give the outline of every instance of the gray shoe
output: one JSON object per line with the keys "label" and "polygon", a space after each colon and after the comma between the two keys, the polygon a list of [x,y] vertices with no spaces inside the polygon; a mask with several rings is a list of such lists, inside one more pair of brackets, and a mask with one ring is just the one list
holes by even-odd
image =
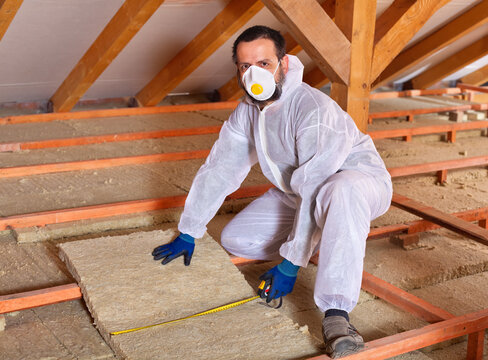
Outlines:
{"label": "gray shoe", "polygon": [[363,339],[356,329],[342,316],[330,316],[324,318],[322,322],[322,330],[327,354],[332,358],[338,358],[355,353],[364,347],[364,343]]}

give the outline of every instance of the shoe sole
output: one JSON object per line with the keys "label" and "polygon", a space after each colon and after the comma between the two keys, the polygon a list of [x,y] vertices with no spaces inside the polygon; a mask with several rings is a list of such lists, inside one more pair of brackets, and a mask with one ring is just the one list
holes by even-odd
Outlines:
{"label": "shoe sole", "polygon": [[330,355],[333,359],[342,357],[356,353],[365,347],[363,343],[359,343],[359,344],[348,339],[344,339],[344,340],[339,342],[334,346],[334,350]]}

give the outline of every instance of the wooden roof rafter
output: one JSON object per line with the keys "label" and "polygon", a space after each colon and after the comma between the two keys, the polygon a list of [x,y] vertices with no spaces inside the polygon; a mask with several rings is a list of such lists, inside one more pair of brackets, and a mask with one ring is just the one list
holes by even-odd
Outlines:
{"label": "wooden roof rafter", "polygon": [[488,0],[482,0],[481,2],[457,17],[428,36],[400,53],[380,74],[373,83],[373,88],[377,87],[391,80],[402,72],[422,61],[442,48],[448,45],[484,24],[488,23]]}
{"label": "wooden roof rafter", "polygon": [[[331,80],[348,85],[350,74],[351,43],[344,34],[319,4],[316,0],[304,0],[299,2],[290,0],[263,0],[264,3],[277,19],[286,25],[292,35],[312,59],[322,72],[326,74]],[[327,33],[327,39],[322,35]]]}
{"label": "wooden roof rafter", "polygon": [[209,57],[239,29],[249,20],[263,8],[263,4],[258,0],[231,0],[223,10],[190,42],[142,89],[136,94],[135,99],[138,105],[143,106],[154,106],[160,101]]}
{"label": "wooden roof rafter", "polygon": [[461,69],[488,54],[488,36],[486,36],[478,40],[437,64],[428,69],[412,79],[410,82],[413,88],[418,89],[422,89],[427,88],[451,74]]}
{"label": "wooden roof rafter", "polygon": [[53,111],[58,112],[65,112],[70,111],[91,86],[118,55],[147,21],[156,11],[165,0],[126,0],[96,39],[51,98],[50,103]]}
{"label": "wooden roof rafter", "polygon": [[432,15],[451,0],[395,0],[391,5],[376,21],[375,42],[372,67],[371,76],[372,83],[401,51]]}
{"label": "wooden roof rafter", "polygon": [[485,65],[485,66],[465,76],[461,79],[461,82],[467,84],[474,85],[478,86],[488,82],[488,65]]}
{"label": "wooden roof rafter", "polygon": [[0,41],[6,32],[17,12],[24,0],[0,0]]}
{"label": "wooden roof rafter", "polygon": [[[244,95],[244,91],[239,87],[236,76],[234,76],[222,86],[218,90],[219,95],[221,100],[226,101],[233,100],[237,100]],[[282,35],[285,39],[286,45],[286,54],[297,55],[302,49],[302,48],[289,32]],[[317,67],[316,70],[321,74],[315,74],[309,71],[304,77],[304,81],[308,83],[312,86],[318,86],[316,79],[321,83],[327,81],[327,79]],[[330,18],[334,19],[335,13],[335,6],[336,0],[326,0],[321,5]],[[306,81],[306,77],[310,82]]]}

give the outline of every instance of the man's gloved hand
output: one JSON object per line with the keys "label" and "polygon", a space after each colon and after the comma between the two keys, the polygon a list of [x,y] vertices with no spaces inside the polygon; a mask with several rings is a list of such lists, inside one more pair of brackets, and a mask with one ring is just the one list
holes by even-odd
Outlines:
{"label": "man's gloved hand", "polygon": [[262,290],[264,292],[269,284],[270,286],[269,290],[265,296],[261,295],[261,297],[266,298],[266,302],[268,303],[275,298],[279,298],[288,294],[292,291],[296,280],[297,274],[299,267],[293,264],[288,260],[284,259],[281,263],[276,266],[272,268],[267,272],[265,274],[261,275],[259,279],[265,282],[264,287]]}
{"label": "man's gloved hand", "polygon": [[194,238],[188,234],[180,233],[181,234],[177,237],[170,243],[159,246],[154,249],[152,253],[154,260],[159,260],[163,258],[162,264],[164,265],[168,263],[174,259],[183,255],[184,257],[184,264],[189,267],[192,255],[193,254],[195,245]]}

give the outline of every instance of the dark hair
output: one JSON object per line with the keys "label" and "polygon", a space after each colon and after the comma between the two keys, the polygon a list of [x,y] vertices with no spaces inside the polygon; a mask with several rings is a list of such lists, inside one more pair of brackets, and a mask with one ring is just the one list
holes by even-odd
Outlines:
{"label": "dark hair", "polygon": [[272,40],[274,43],[276,51],[276,55],[280,61],[286,54],[286,45],[284,37],[280,33],[279,31],[270,28],[266,26],[257,25],[247,29],[238,36],[233,45],[232,54],[233,61],[237,64],[237,47],[240,42],[250,42],[262,38]]}

